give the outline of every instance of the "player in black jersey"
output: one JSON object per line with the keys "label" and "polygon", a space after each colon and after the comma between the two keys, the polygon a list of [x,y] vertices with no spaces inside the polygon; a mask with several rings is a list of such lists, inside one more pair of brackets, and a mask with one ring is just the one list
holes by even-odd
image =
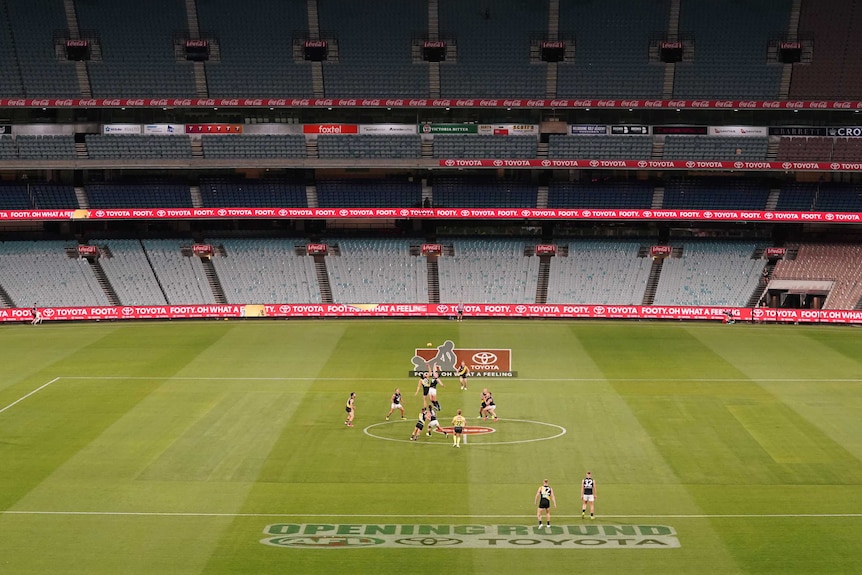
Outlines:
{"label": "player in black jersey", "polygon": [[418,380],[416,392],[413,394],[417,396],[421,389],[423,396],[423,407],[427,407],[427,400],[429,393],[430,387],[431,375],[430,371],[424,373]]}
{"label": "player in black jersey", "polygon": [[581,491],[582,507],[582,518],[585,517],[587,502],[590,506],[590,518],[594,520],[594,504],[596,496],[596,490],[595,483],[590,471],[586,471],[586,476],[582,481]]}
{"label": "player in black jersey", "polygon": [[491,395],[488,388],[484,388],[481,394],[481,401],[479,415],[480,420],[485,414],[485,409],[487,405],[486,401]]}
{"label": "player in black jersey", "polygon": [[345,409],[347,413],[347,418],[344,423],[349,427],[353,427],[353,422],[355,414],[355,392],[351,392],[346,404]]}
{"label": "player in black jersey", "polygon": [[402,400],[402,396],[399,388],[396,388],[391,398],[391,402],[390,409],[386,417],[387,422],[390,418],[390,417],[395,410],[400,410],[402,420],[406,419],[405,415],[404,408],[401,402]]}
{"label": "player in black jersey", "polygon": [[545,479],[537,491],[535,497],[534,504],[538,504],[537,516],[539,529],[543,528],[541,520],[543,512],[544,512],[546,519],[546,523],[549,528],[550,524],[550,507],[552,502],[555,509],[557,506],[553,490],[549,485],[549,480]]}
{"label": "player in black jersey", "polygon": [[427,409],[428,418],[428,426],[427,435],[430,436],[432,435],[432,431],[442,432],[444,436],[448,437],[448,432],[442,429],[438,420],[437,413],[434,408],[429,406]]}
{"label": "player in black jersey", "polygon": [[440,370],[439,366],[435,364],[429,372],[430,374],[428,396],[430,402],[438,412],[442,410],[439,402],[437,399],[437,386],[439,385],[445,388],[445,384],[440,379]]}

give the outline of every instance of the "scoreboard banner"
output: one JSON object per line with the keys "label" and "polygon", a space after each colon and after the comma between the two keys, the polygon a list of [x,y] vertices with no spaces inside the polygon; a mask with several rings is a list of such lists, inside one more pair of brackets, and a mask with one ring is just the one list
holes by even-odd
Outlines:
{"label": "scoreboard banner", "polygon": [[[236,318],[256,317],[279,318],[418,317],[454,317],[457,312],[457,304],[415,303],[389,304],[256,304],[252,306],[240,304],[124,306],[43,307],[39,309],[45,321],[97,320]],[[705,306],[582,305],[578,304],[464,304],[464,314],[468,317],[589,319],[659,319],[725,321],[729,314],[737,321],[850,324],[862,324],[862,310],[825,310],[758,308],[736,308]],[[0,322],[22,322],[32,320],[32,310],[28,308],[1,308]]]}

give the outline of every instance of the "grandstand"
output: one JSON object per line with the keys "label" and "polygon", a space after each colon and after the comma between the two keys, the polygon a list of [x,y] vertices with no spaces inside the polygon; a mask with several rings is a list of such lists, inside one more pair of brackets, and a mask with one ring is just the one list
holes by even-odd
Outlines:
{"label": "grandstand", "polygon": [[[862,134],[854,113],[862,104],[826,100],[859,97],[858,7],[835,0],[732,1],[652,0],[575,1],[390,0],[347,6],[327,0],[293,1],[157,0],[144,6],[98,0],[7,0],[0,24],[0,98],[6,98],[0,130],[0,200],[6,241],[100,242],[107,249],[96,265],[72,257],[54,272],[75,288],[64,296],[45,294],[46,301],[150,305],[182,303],[444,303],[460,300],[494,303],[638,303],[648,301],[654,286],[656,304],[748,306],[768,263],[756,251],[774,244],[812,245],[856,235],[862,216]],[[837,281],[828,305],[856,307],[861,296]],[[209,259],[189,256],[187,247],[203,238],[224,248]],[[339,247],[327,256],[296,255],[303,245],[323,241]],[[680,250],[658,266],[643,250],[659,244]],[[22,305],[14,280],[0,276],[7,306]],[[205,61],[187,60],[186,39],[206,43]],[[67,39],[86,44],[89,60],[69,61]],[[324,60],[307,60],[306,41],[326,43]],[[558,258],[536,256],[529,251],[539,243],[559,246]],[[426,42],[446,49],[441,62],[426,61]],[[806,248],[775,270],[821,256]],[[781,46],[802,50],[799,63],[782,62]],[[446,245],[440,255],[417,254],[417,244]],[[680,47],[681,61],[664,61],[663,45]],[[547,46],[564,48],[557,62],[544,53]],[[836,261],[855,258],[851,251],[837,250]]]}

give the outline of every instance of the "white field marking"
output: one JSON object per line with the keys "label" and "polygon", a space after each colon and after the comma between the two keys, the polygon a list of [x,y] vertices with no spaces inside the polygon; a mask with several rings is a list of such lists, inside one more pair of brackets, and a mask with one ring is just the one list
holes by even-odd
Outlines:
{"label": "white field marking", "polygon": [[[507,445],[536,442],[558,438],[567,433],[566,428],[558,425],[549,423],[529,420],[499,418],[497,423],[505,421],[527,423],[551,427],[560,430],[556,435],[545,437],[531,439],[507,441],[487,442],[479,440],[477,444],[482,446],[499,445]],[[369,425],[363,429],[363,432],[370,437],[383,440],[396,442],[411,443],[413,440],[406,439],[388,438],[372,434],[369,430],[375,427],[395,423],[402,423],[399,421],[384,421]],[[438,442],[428,443],[427,441],[420,443],[451,446],[451,442]],[[411,432],[416,425],[410,427]],[[487,427],[487,425],[482,425],[482,427]],[[473,434],[476,435],[484,435],[482,434]]]}
{"label": "white field marking", "polygon": [[[46,511],[24,510],[0,510],[0,515],[53,516],[89,516],[172,517],[235,518],[240,517],[261,518],[347,518],[402,519],[495,519],[528,518],[535,521],[535,514],[495,514],[473,515],[441,514],[431,515],[399,514],[311,514],[289,513],[226,513],[204,512],[135,512],[113,511]],[[788,518],[792,519],[819,518],[862,518],[862,513],[818,513],[814,514],[651,514],[628,515],[619,514],[597,515],[597,519],[757,519]],[[556,513],[555,518],[581,519],[580,514],[566,515]]]}
{"label": "white field marking", "polygon": [[[693,382],[697,383],[724,382],[793,382],[810,383],[825,382],[848,383],[862,383],[862,378],[686,378],[533,378],[519,377],[517,378],[497,378],[497,380],[505,380],[519,382],[663,382],[671,383],[678,382]],[[367,378],[345,377],[317,377],[313,376],[303,377],[190,377],[182,376],[178,377],[138,376],[62,376],[56,379],[119,380],[218,381],[367,381],[403,381],[407,379],[414,380],[414,376],[400,377],[379,377]]]}
{"label": "white field marking", "polygon": [[0,409],[0,413],[2,413],[34,394],[54,383],[61,379],[61,377],[55,377],[55,378],[23,396],[6,406]]}

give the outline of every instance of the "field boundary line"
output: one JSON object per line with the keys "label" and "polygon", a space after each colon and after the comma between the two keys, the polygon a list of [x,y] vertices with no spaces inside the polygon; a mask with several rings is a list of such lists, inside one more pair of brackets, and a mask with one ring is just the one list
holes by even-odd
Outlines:
{"label": "field boundary line", "polygon": [[[758,383],[767,382],[815,383],[819,382],[862,383],[862,378],[780,378],[776,377],[766,378],[615,378],[530,378],[526,377],[508,378],[485,378],[474,376],[470,381],[485,381],[490,379],[496,382],[506,381],[561,382],[665,382],[669,383],[680,382],[711,383],[744,382]],[[95,380],[144,380],[209,381],[307,381],[311,380],[326,381],[403,381],[407,379],[414,380],[413,376],[397,377],[372,377],[366,378],[344,377],[225,377],[153,376],[61,376],[62,379],[80,380],[84,379]]]}
{"label": "field boundary line", "polygon": [[[336,518],[411,519],[512,519],[529,518],[532,522],[535,518],[535,514],[485,514],[477,515],[447,514],[425,515],[420,516],[409,514],[310,514],[288,513],[229,513],[207,512],[176,512],[66,511],[0,510],[0,515],[86,516],[196,517],[261,518]],[[811,513],[809,514],[639,514],[611,514],[597,516],[597,519],[726,519],[787,518],[791,519],[804,518],[862,518],[862,513]],[[581,519],[581,514],[564,515],[555,513],[556,518]]]}
{"label": "field boundary line", "polygon": [[0,408],[0,413],[2,413],[45,388],[61,379],[62,378],[58,376],[37,388],[28,393],[4,407]]}

